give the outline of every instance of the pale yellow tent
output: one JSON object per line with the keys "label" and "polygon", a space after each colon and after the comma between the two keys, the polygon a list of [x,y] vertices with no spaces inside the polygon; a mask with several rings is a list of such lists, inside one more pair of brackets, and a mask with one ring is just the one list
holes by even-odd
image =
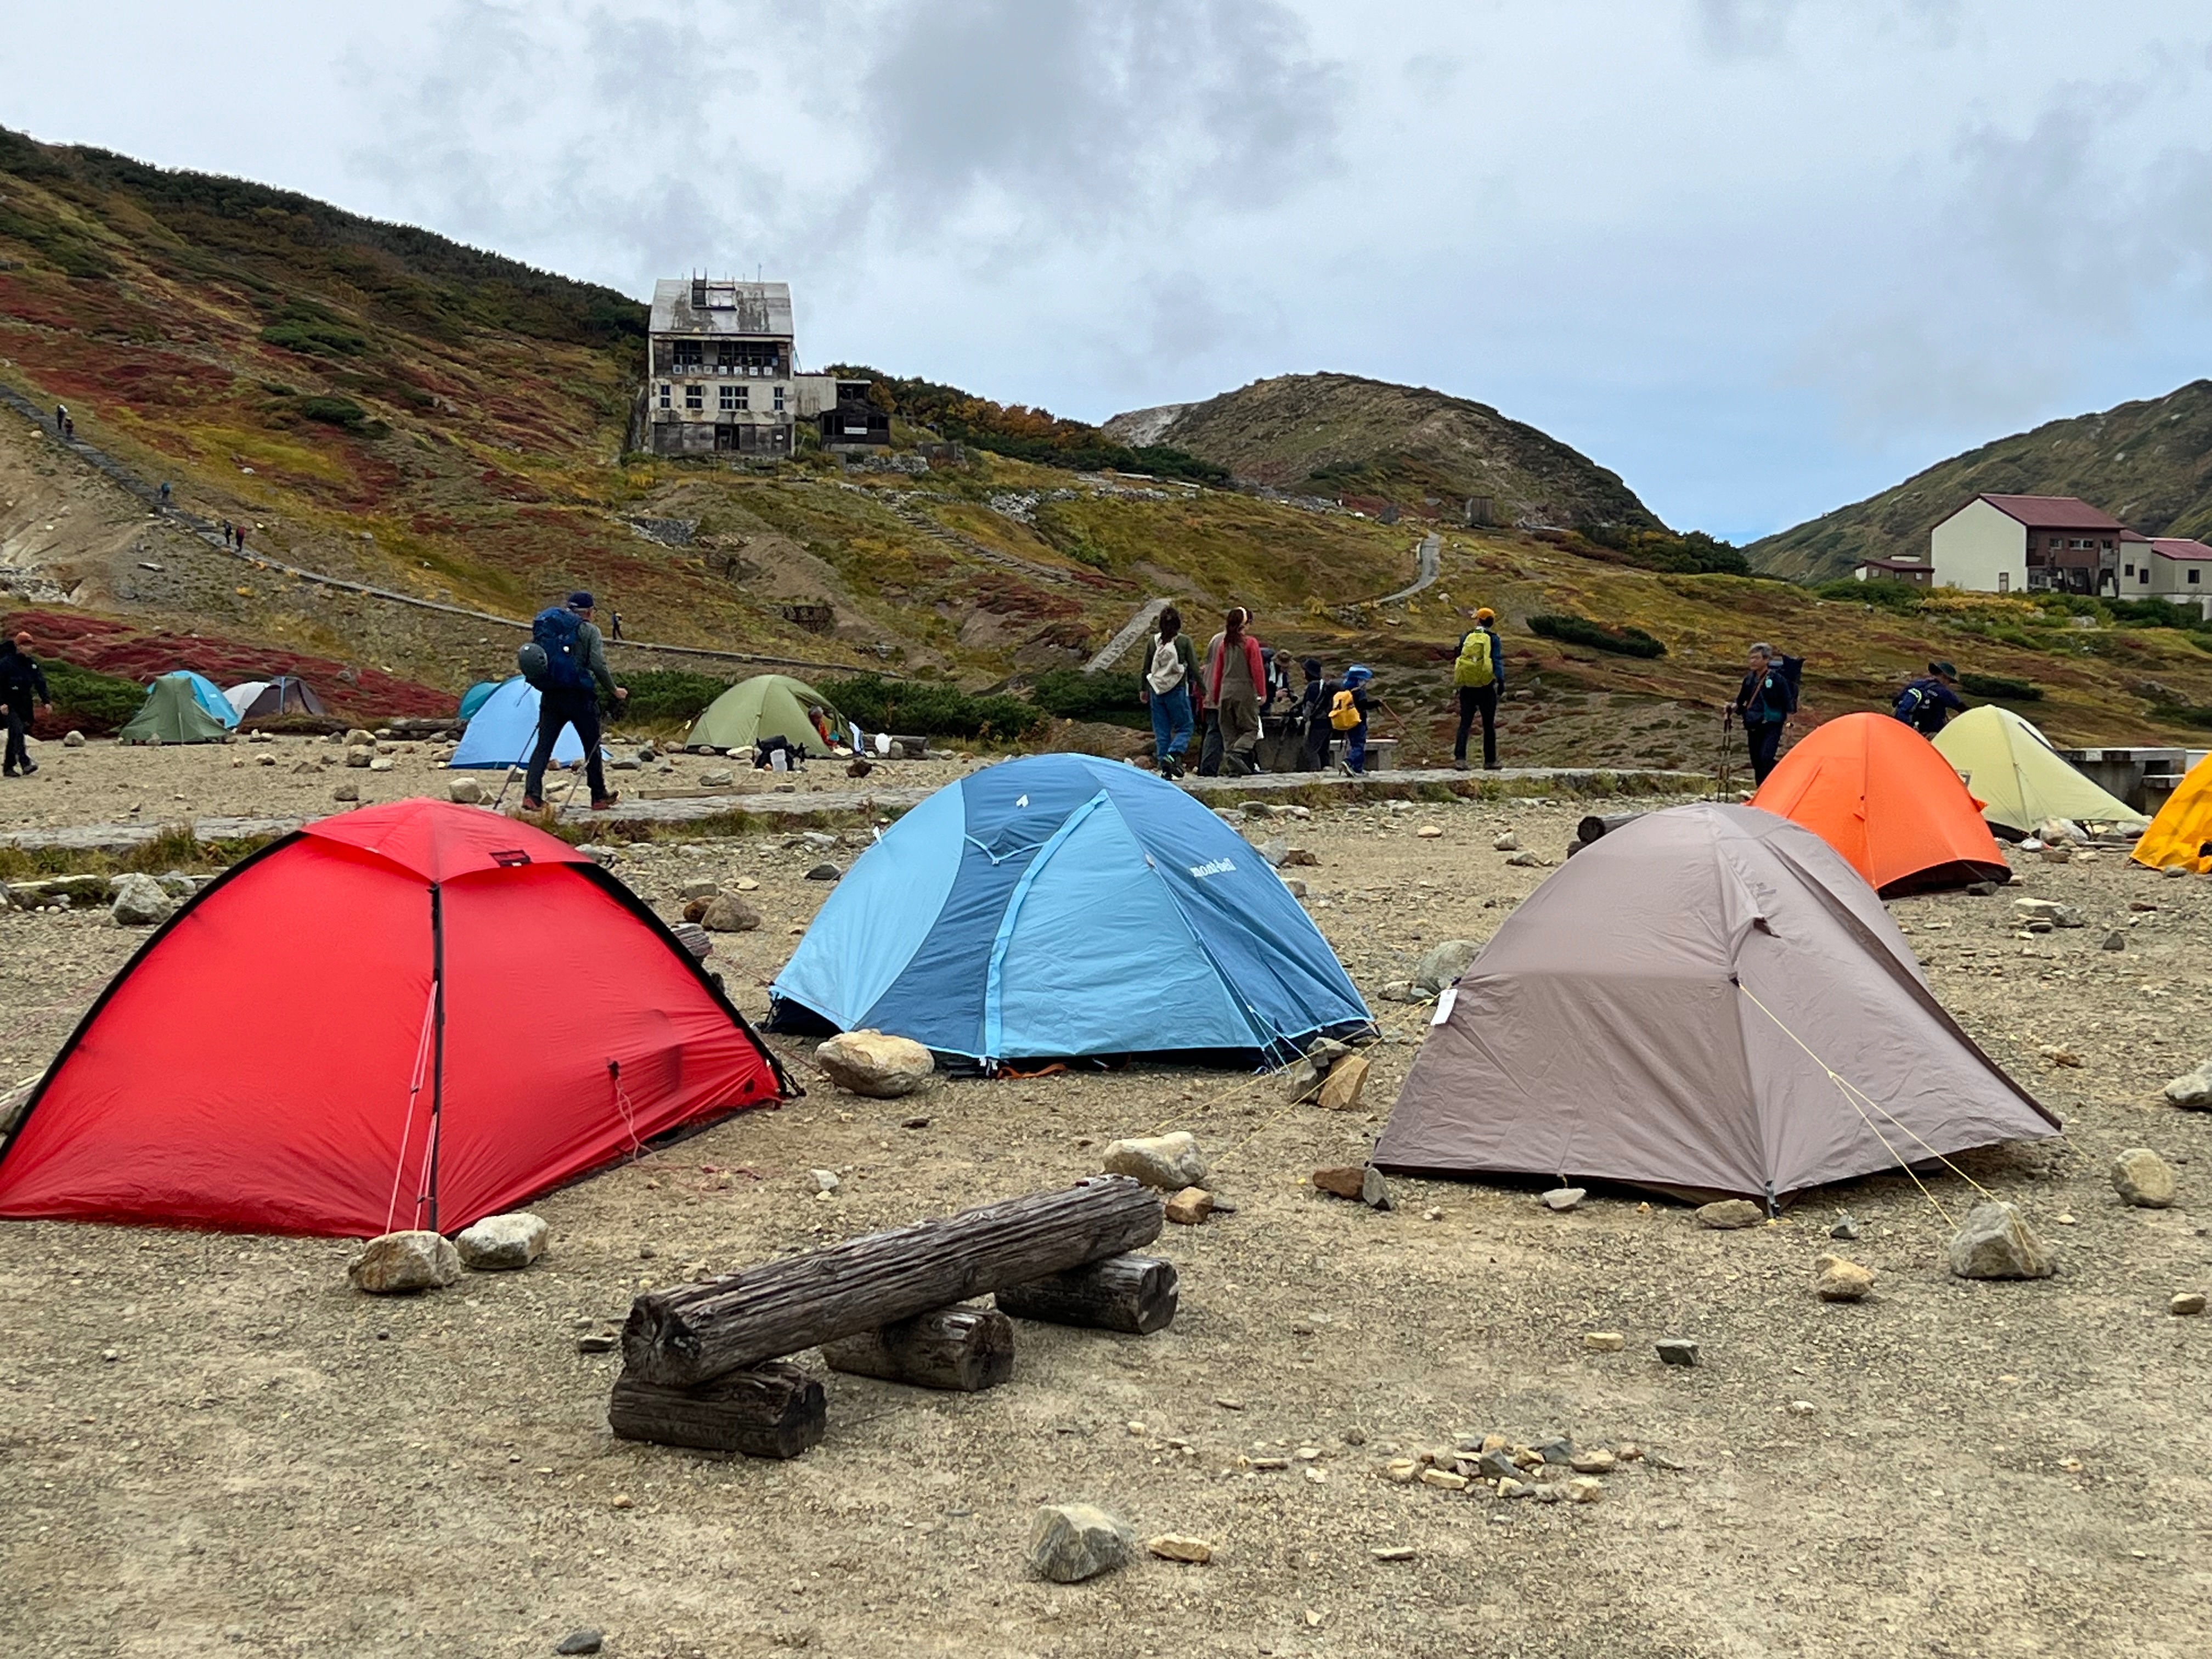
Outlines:
{"label": "pale yellow tent", "polygon": [[2116,824],[2133,830],[2147,823],[2146,817],[2099,787],[2061,757],[2036,726],[2007,708],[1984,704],[1955,718],[1931,740],[1940,754],[1966,778],[1970,793],[1984,803],[1983,817],[1992,824],[2025,836],[2049,818],[2063,818],[2083,824]]}
{"label": "pale yellow tent", "polygon": [[2180,865],[2202,873],[2212,873],[2212,755],[2191,768],[2137,842],[2130,857],[2153,869]]}

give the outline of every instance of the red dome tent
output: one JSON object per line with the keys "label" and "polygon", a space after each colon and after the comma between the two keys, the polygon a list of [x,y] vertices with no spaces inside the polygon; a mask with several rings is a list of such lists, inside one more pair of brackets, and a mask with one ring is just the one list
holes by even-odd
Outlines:
{"label": "red dome tent", "polygon": [[1794,820],[1820,836],[1883,896],[1979,880],[2009,881],[2010,870],[1974,799],[1954,767],[1916,730],[1889,715],[1861,712],[1840,717],[1819,726],[1788,752],[1753,798],[1752,805]]}
{"label": "red dome tent", "polygon": [[454,1231],[620,1158],[661,1132],[781,1097],[781,1075],[749,1024],[642,902],[597,866],[553,836],[477,809],[413,799],[315,822],[241,863],[178,911],[110,984],[49,1069],[0,1152],[0,1216],[125,1221],[344,1237],[416,1226]]}

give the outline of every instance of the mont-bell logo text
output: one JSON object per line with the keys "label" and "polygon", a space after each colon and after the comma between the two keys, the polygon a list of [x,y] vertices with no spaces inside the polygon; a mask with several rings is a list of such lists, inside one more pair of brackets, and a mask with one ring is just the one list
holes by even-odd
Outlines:
{"label": "mont-bell logo text", "polygon": [[1233,872],[1236,867],[1232,860],[1225,857],[1214,860],[1206,863],[1188,867],[1189,873],[1194,878],[1203,878],[1219,874]]}

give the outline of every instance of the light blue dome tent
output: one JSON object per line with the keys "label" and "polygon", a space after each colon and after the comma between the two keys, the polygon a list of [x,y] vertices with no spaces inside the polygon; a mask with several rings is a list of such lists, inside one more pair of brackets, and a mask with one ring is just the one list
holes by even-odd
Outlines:
{"label": "light blue dome tent", "polygon": [[208,714],[218,720],[227,728],[234,728],[240,724],[240,712],[232,705],[224,691],[208,678],[191,670],[179,670],[161,678],[178,678],[187,683],[196,702]]}
{"label": "light blue dome tent", "polygon": [[464,720],[471,719],[505,682],[487,680],[472,684],[463,695],[458,706],[458,717]]}
{"label": "light blue dome tent", "polygon": [[1312,920],[1255,848],[1188,794],[1144,771],[1092,757],[1054,753],[994,765],[935,792],[893,825],[838,884],[772,988],[771,1025],[785,1030],[875,1029],[920,1041],[945,1058],[994,1070],[1001,1061],[1153,1054],[1288,1061],[1315,1036],[1371,1032],[1372,1016]]}
{"label": "light blue dome tent", "polygon": [[[527,763],[536,737],[540,709],[540,693],[519,675],[501,683],[470,715],[460,742],[447,765],[453,768],[501,768]],[[562,727],[551,757],[556,764],[566,765],[583,758],[583,748],[572,726]]]}

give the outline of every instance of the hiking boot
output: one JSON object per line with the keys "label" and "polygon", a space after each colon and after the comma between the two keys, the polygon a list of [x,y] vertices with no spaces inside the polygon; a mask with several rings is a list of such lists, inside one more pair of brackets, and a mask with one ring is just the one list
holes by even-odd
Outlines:
{"label": "hiking boot", "polygon": [[610,809],[618,803],[621,798],[618,793],[611,793],[604,796],[592,798],[590,807],[594,811],[602,811]]}
{"label": "hiking boot", "polygon": [[40,769],[36,763],[26,761],[21,766],[18,773],[18,776],[27,777],[36,773]]}
{"label": "hiking boot", "polygon": [[544,804],[542,799],[526,795],[521,798],[520,804],[520,810],[526,812],[542,812],[544,809]]}

